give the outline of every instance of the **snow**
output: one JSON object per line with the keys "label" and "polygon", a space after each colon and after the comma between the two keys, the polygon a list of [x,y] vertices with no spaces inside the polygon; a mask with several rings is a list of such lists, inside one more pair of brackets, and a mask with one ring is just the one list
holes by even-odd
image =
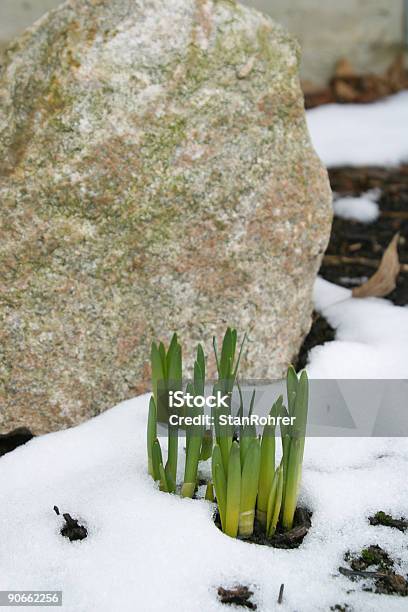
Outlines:
{"label": "snow", "polygon": [[350,290],[333,284],[318,277],[315,285],[314,298],[316,310],[322,313],[326,319],[336,330],[336,340],[313,348],[309,354],[308,372],[312,378],[361,378],[398,379],[408,378],[408,308],[393,305],[389,300],[374,298],[352,298]]}
{"label": "snow", "polygon": [[376,189],[365,192],[359,197],[353,197],[349,196],[343,197],[335,197],[333,204],[334,214],[338,217],[345,219],[353,220],[365,223],[371,223],[377,220],[380,214],[380,210],[377,202],[380,196],[380,191]]}
{"label": "snow", "polygon": [[313,144],[318,154],[324,163],[330,167],[345,165],[355,166],[364,165],[395,165],[408,160],[408,91],[403,91],[375,103],[362,105],[354,104],[343,105],[339,104],[324,105],[307,111],[307,121]]}
{"label": "snow", "polygon": [[[146,473],[145,432],[148,396],[144,395],[123,403],[79,427],[41,437],[3,457],[0,462],[3,502],[0,508],[0,522],[2,535],[0,589],[63,589],[63,610],[86,612],[134,611],[155,612],[174,610],[181,612],[226,610],[217,602],[216,587],[242,583],[253,586],[258,610],[269,610],[276,600],[281,582],[285,584],[283,611],[326,611],[333,605],[347,601],[355,610],[374,611],[386,604],[389,610],[406,610],[404,599],[364,593],[360,588],[347,595],[352,585],[347,578],[335,575],[345,552],[377,542],[402,561],[402,571],[408,571],[405,535],[387,528],[367,526],[366,516],[380,508],[400,515],[407,511],[408,493],[403,481],[408,454],[406,445],[394,440],[311,439],[307,441],[302,497],[314,513],[313,527],[298,551],[277,550],[244,543],[224,536],[211,521],[212,505],[202,500],[186,500],[159,492]],[[73,544],[58,534],[63,520],[52,512],[54,504],[69,512],[89,528],[89,537]],[[373,461],[377,454],[385,455],[381,461]]]}

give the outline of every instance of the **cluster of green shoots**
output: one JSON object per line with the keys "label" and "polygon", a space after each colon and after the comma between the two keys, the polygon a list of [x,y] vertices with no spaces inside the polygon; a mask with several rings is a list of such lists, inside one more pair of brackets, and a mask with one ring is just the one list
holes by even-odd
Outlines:
{"label": "cluster of green shoots", "polygon": [[[234,388],[238,389],[240,400],[238,416],[244,416],[244,402],[237,376],[244,340],[237,351],[237,330],[227,328],[219,355],[215,338],[213,343],[218,375],[213,388],[214,396],[218,390],[229,398],[228,407],[223,406],[212,408],[212,422],[215,430],[205,428],[201,419],[195,419],[199,424],[185,426],[186,448],[184,478],[181,488],[181,497],[193,497],[197,488],[199,462],[212,458],[212,480],[207,485],[205,497],[212,502],[216,498],[222,531],[232,537],[250,537],[254,530],[255,517],[268,537],[272,537],[279,525],[284,531],[292,528],[297,504],[302,468],[308,409],[308,379],[304,370],[299,378],[292,366],[287,371],[287,408],[281,395],[270,409],[271,422],[264,426],[262,434],[258,436],[255,425],[241,425],[237,430],[228,419],[220,419],[222,415],[231,416],[232,395]],[[182,391],[182,349],[175,334],[167,351],[163,343],[152,345],[151,357],[152,375],[152,396],[150,401],[147,434],[148,468],[150,475],[159,482],[161,491],[176,493],[179,427],[169,424],[169,416],[176,411],[169,407],[170,392]],[[194,396],[203,396],[205,392],[206,368],[203,346],[198,345],[192,381],[186,384],[186,392]],[[157,422],[168,423],[168,453],[165,465],[157,433]],[[282,457],[278,464],[276,460],[276,423],[279,419]],[[186,407],[179,410],[188,416],[203,415],[204,408]],[[249,405],[249,417],[253,413],[255,390]]]}

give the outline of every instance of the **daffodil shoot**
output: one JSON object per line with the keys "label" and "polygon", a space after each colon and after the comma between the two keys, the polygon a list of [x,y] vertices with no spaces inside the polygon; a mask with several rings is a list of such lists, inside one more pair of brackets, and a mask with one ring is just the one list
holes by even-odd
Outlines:
{"label": "daffodil shoot", "polygon": [[[307,420],[309,391],[307,375],[304,370],[299,377],[292,366],[288,369],[286,381],[287,406],[282,396],[278,396],[267,415],[254,414],[255,390],[253,391],[249,407],[245,406],[238,378],[238,369],[245,345],[245,335],[238,349],[236,329],[227,328],[219,353],[215,337],[213,344],[218,379],[212,384],[212,394],[206,388],[206,359],[203,347],[198,345],[190,382],[183,386],[182,349],[175,333],[168,348],[162,343],[153,343],[151,354],[152,382],[152,396],[150,400],[147,429],[147,447],[148,471],[163,492],[178,493],[183,497],[194,497],[197,492],[200,462],[211,459],[211,479],[206,483],[205,498],[208,502],[217,504],[221,530],[231,537],[251,538],[256,521],[268,539],[272,538],[276,532],[290,530],[293,526],[301,479]],[[157,431],[159,422],[167,424],[167,459],[165,462]],[[185,441],[184,477],[181,483],[177,482],[180,439]],[[235,413],[231,403],[235,389],[239,395],[239,409]],[[281,460],[276,463],[276,447],[279,433],[282,447]]]}

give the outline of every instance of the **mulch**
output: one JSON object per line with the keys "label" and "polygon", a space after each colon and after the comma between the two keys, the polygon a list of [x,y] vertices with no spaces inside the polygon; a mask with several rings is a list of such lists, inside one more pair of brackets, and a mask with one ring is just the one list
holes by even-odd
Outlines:
{"label": "mulch", "polygon": [[338,61],[333,76],[326,87],[318,88],[312,82],[302,81],[306,109],[330,103],[357,103],[361,104],[374,102],[395,93],[408,88],[408,73],[405,66],[405,58],[403,52],[397,54],[384,74],[361,74],[356,71],[349,60],[345,58]]}
{"label": "mulch", "polygon": [[[401,268],[396,287],[386,298],[398,306],[408,305],[408,165],[402,165],[397,168],[371,167],[342,167],[330,169],[329,176],[332,190],[340,196],[357,196],[371,189],[378,189],[382,192],[379,200],[380,216],[376,221],[370,224],[334,217],[329,244],[319,272],[321,277],[338,285],[353,289],[374,274],[385,250],[396,233],[400,233],[398,249]],[[308,353],[313,347],[333,340],[336,332],[321,315],[314,312],[311,330],[304,341],[294,366],[298,369],[305,368]]]}
{"label": "mulch", "polygon": [[355,287],[363,278],[372,276],[377,267],[386,248],[395,234],[400,233],[398,248],[402,269],[398,278],[396,289],[386,297],[397,305],[405,306],[408,301],[408,165],[403,165],[397,168],[362,167],[355,168],[343,167],[329,170],[330,183],[333,191],[340,195],[359,195],[368,190],[376,188],[381,190],[379,205],[381,213],[377,221],[369,224],[334,217],[330,241],[319,274],[327,280],[349,288]]}

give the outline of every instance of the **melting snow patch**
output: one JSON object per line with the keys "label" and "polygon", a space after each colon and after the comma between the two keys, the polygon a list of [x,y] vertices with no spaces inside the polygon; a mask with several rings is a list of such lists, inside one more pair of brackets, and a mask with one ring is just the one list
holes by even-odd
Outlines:
{"label": "melting snow patch", "polygon": [[346,165],[354,166],[367,165],[397,165],[408,160],[408,91],[404,91],[372,104],[331,104],[312,109],[307,112],[307,121],[313,144],[318,154],[324,163],[330,167]]}
{"label": "melting snow patch", "polygon": [[381,213],[377,202],[380,196],[380,190],[371,190],[358,197],[343,197],[335,198],[333,205],[335,215],[342,218],[367,223],[375,222]]}
{"label": "melting snow patch", "polygon": [[315,308],[322,314],[336,331],[335,340],[313,348],[309,355],[308,373],[313,378],[408,379],[408,308],[393,305],[389,300],[374,298],[352,298],[350,290],[333,284],[319,277],[315,283],[314,296]]}
{"label": "melting snow patch", "polygon": [[[0,459],[2,545],[0,589],[54,589],[63,591],[63,608],[72,612],[133,612],[137,609],[146,612],[225,612],[226,608],[218,601],[217,588],[246,584],[254,593],[253,600],[261,612],[275,609],[280,585],[285,584],[282,612],[326,612],[333,606],[347,602],[356,612],[371,612],[382,609],[401,612],[407,608],[404,598],[366,593],[337,572],[346,550],[357,551],[370,544],[378,543],[394,558],[401,559],[402,573],[408,572],[408,560],[405,535],[394,529],[370,526],[367,518],[382,508],[396,516],[406,513],[408,494],[405,479],[408,451],[405,440],[372,439],[314,438],[307,441],[301,499],[313,512],[312,527],[300,548],[292,551],[268,548],[232,539],[220,532],[212,521],[212,505],[202,500],[190,500],[159,492],[147,474],[145,440],[148,399],[146,395],[123,403],[78,427],[38,438]],[[61,524],[52,507],[56,504],[64,511],[69,511],[87,525],[88,537],[82,541],[71,542],[60,534]]]}

